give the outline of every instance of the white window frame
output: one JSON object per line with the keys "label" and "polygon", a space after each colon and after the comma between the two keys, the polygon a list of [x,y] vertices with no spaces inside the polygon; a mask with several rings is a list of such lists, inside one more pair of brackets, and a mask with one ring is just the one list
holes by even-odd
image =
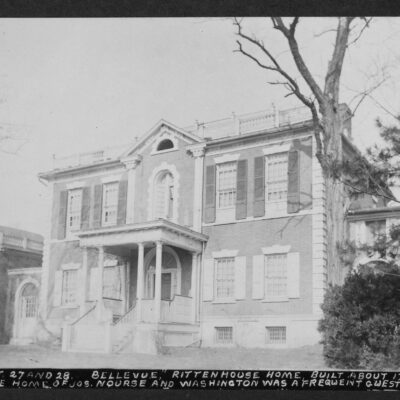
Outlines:
{"label": "white window frame", "polygon": [[[235,257],[228,256],[226,257],[222,257],[214,258],[214,283],[213,281],[214,289],[213,291],[214,295],[214,302],[231,302],[235,301]],[[218,267],[221,266],[224,261],[232,269],[228,275],[232,275],[232,279],[229,279],[231,287],[230,288],[231,295],[222,296],[218,296],[219,283],[220,279],[218,275]]]}
{"label": "white window frame", "polygon": [[[230,160],[222,163],[216,164],[216,200],[216,222],[229,222],[235,220],[236,206],[237,184],[237,160]],[[227,188],[221,189],[221,172],[229,172],[229,170],[232,174],[232,186]],[[232,193],[232,197],[231,204],[225,205],[221,205],[220,199],[223,192],[229,197],[229,193]]]}
{"label": "white window frame", "polygon": [[[279,152],[272,153],[265,155],[265,207],[266,215],[273,215],[277,213],[287,214],[287,191],[288,179],[287,175],[288,171],[288,151],[281,151]],[[286,196],[282,199],[269,200],[268,195],[271,184],[268,178],[269,168],[269,164],[271,159],[286,156],[286,170],[284,175],[286,180],[282,181],[286,189]]]}
{"label": "white window frame", "polygon": [[[77,305],[78,301],[79,292],[78,283],[78,269],[74,268],[62,268],[62,277],[61,300],[61,307],[73,307]],[[74,280],[75,279],[74,285],[72,287],[66,287],[67,284],[66,281],[68,274],[75,274]],[[73,293],[72,300],[69,299],[71,291]]]}
{"label": "white window frame", "polygon": [[[82,202],[82,195],[83,193],[82,188],[76,188],[68,190],[67,208],[66,225],[66,230],[67,234],[68,234],[81,230],[81,224]],[[79,201],[76,203],[79,204],[72,209],[72,207],[75,196],[79,196]],[[71,225],[71,217],[75,224]]]}
{"label": "white window frame", "polygon": [[[288,299],[288,253],[284,252],[278,253],[270,253],[264,254],[264,297],[266,301],[287,301]],[[284,273],[280,276],[271,277],[270,279],[285,279],[286,289],[285,293],[272,295],[270,290],[268,290],[268,273],[269,275],[268,266],[268,260],[270,260],[274,257],[284,257]]]}
{"label": "white window frame", "polygon": [[[112,226],[117,224],[118,203],[119,183],[117,180],[112,182],[104,183],[103,186],[103,193],[102,216],[102,226]],[[106,204],[107,198],[107,190],[111,187],[116,187],[115,193],[116,191],[115,200],[115,204]],[[110,219],[108,213],[112,212],[113,210],[116,216]]]}

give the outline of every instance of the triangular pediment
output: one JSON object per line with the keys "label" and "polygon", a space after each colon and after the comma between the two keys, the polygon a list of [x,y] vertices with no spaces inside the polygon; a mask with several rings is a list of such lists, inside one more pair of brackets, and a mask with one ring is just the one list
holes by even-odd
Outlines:
{"label": "triangular pediment", "polygon": [[154,145],[155,142],[160,140],[160,138],[168,138],[172,140],[181,140],[185,142],[189,145],[201,142],[203,141],[203,139],[184,130],[162,119],[156,124],[134,144],[124,152],[121,156],[121,158],[125,158],[131,156],[135,154],[139,154],[146,148],[150,146]]}

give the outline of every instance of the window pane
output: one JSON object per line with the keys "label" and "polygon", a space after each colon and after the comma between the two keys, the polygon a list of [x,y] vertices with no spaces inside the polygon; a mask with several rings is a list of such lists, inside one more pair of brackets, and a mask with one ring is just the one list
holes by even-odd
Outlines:
{"label": "window pane", "polygon": [[287,261],[286,254],[275,254],[271,255],[265,256],[265,280],[266,296],[269,298],[280,297],[287,297]]}
{"label": "window pane", "polygon": [[282,344],[286,343],[286,327],[266,327],[266,344]]}
{"label": "window pane", "polygon": [[234,298],[234,258],[222,258],[216,260],[215,269],[215,293],[216,298]]}
{"label": "window pane", "polygon": [[68,193],[67,219],[67,231],[80,230],[81,218],[82,194],[82,189],[76,189],[74,190],[70,190]]}
{"label": "window pane", "polygon": [[103,225],[112,225],[116,224],[117,217],[118,197],[118,192],[119,186],[118,182],[112,182],[114,183],[105,184],[103,194]]}
{"label": "window pane", "polygon": [[218,208],[227,208],[234,207],[236,200],[236,162],[231,162],[218,165],[217,180],[217,202]]}
{"label": "window pane", "polygon": [[77,277],[78,271],[76,270],[65,270],[64,272],[63,270],[62,295],[62,301],[63,305],[76,303],[77,297]]}
{"label": "window pane", "polygon": [[231,327],[217,327],[215,328],[216,334],[216,343],[223,343],[227,344],[228,343],[232,343],[233,339],[233,328]]}
{"label": "window pane", "polygon": [[266,170],[267,168],[266,179],[266,196],[267,202],[279,202],[286,203],[287,195],[287,185],[288,163],[288,157],[287,153],[279,153],[267,157]]}

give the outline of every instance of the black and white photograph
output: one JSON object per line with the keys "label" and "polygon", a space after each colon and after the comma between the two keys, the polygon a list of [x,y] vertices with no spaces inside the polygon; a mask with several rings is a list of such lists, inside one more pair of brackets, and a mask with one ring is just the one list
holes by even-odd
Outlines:
{"label": "black and white photograph", "polygon": [[[332,382],[346,390],[357,388],[357,378],[367,379],[366,389],[400,389],[400,375],[387,372],[374,381],[365,371],[398,371],[400,365],[400,17],[263,17],[129,18],[0,18],[0,369],[177,370],[173,378],[186,379],[178,370],[295,371],[364,371],[340,383],[341,373],[310,374],[316,385],[329,386]],[[215,381],[222,385],[224,378],[251,382],[252,375],[228,374]],[[201,376],[192,377],[186,388],[202,386]],[[120,378],[123,385],[135,387],[133,376]],[[109,376],[91,376],[107,388]]]}

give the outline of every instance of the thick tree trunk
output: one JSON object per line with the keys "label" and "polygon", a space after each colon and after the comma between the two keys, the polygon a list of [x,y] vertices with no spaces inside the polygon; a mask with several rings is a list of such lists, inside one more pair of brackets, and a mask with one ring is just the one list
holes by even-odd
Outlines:
{"label": "thick tree trunk", "polygon": [[[329,283],[336,284],[342,283],[344,276],[341,265],[340,248],[344,239],[344,204],[345,200],[343,184],[336,179],[332,178],[329,168],[325,168],[324,173],[326,181],[326,215],[327,237],[327,247],[326,251],[327,257],[327,278]],[[323,124],[326,136],[330,138],[326,143],[326,154],[330,159],[341,161],[343,157],[342,139],[343,125],[343,117],[341,116],[337,107],[330,105],[324,110]]]}

